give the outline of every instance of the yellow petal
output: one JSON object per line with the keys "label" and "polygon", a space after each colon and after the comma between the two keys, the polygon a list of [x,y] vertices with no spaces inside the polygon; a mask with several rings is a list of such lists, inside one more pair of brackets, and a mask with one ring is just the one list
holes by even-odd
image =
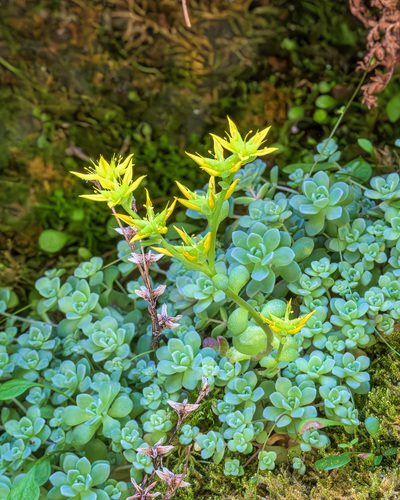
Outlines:
{"label": "yellow petal", "polygon": [[109,199],[104,196],[105,195],[99,194],[94,194],[90,195],[82,195],[78,196],[80,197],[94,201],[106,201]]}
{"label": "yellow petal", "polygon": [[235,153],[235,149],[230,145],[230,143],[218,136],[213,134],[210,134],[213,138],[216,141],[224,148],[229,151]]}
{"label": "yellow petal", "polygon": [[237,139],[239,134],[236,126],[234,122],[228,116],[227,118],[228,120],[230,132],[231,137],[235,140]]}
{"label": "yellow petal", "polygon": [[261,143],[265,138],[269,131],[271,127],[270,125],[269,127],[268,127],[261,131],[259,131],[253,136],[252,141],[254,143],[259,142],[257,143]]}
{"label": "yellow petal", "polygon": [[264,148],[263,150],[257,151],[257,156],[263,156],[278,150],[278,148],[270,147],[272,148]]}
{"label": "yellow petal", "polygon": [[182,252],[182,255],[188,260],[192,262],[197,262],[197,256],[193,256],[191,255],[187,252]]}
{"label": "yellow petal", "polygon": [[210,250],[211,246],[212,235],[211,233],[212,232],[208,233],[205,239],[204,244],[204,251],[207,255]]}
{"label": "yellow petal", "polygon": [[214,149],[214,154],[217,159],[225,157],[224,156],[224,150],[220,143],[217,141],[215,137],[213,137]]}
{"label": "yellow petal", "polygon": [[152,247],[150,248],[157,252],[161,254],[167,255],[168,256],[173,257],[173,256],[169,251],[164,248],[160,247]]}
{"label": "yellow petal", "polygon": [[109,177],[111,173],[111,171],[109,163],[105,160],[103,156],[100,156],[100,158],[98,166],[96,167],[96,171],[103,177]]}
{"label": "yellow petal", "polygon": [[211,176],[219,176],[222,174],[216,170],[211,168],[207,166],[201,166],[201,168],[205,171]]}
{"label": "yellow petal", "polygon": [[193,194],[190,190],[183,185],[177,181],[175,181],[178,187],[182,193],[186,198],[190,200],[194,199]]}
{"label": "yellow petal", "polygon": [[70,171],[70,173],[71,173],[82,179],[87,180],[97,180],[98,178],[98,174],[93,173],[87,174],[85,174],[73,171]]}
{"label": "yellow petal", "polygon": [[170,217],[174,210],[177,202],[177,201],[176,197],[173,202],[169,208],[167,209],[166,218],[165,216],[165,221]]}
{"label": "yellow petal", "polygon": [[236,179],[230,186],[225,196],[225,200],[226,200],[231,196],[235,189],[239,181],[239,179]]}
{"label": "yellow petal", "polygon": [[129,190],[131,192],[137,189],[137,188],[146,176],[147,175],[144,175],[140,177],[133,182],[130,187]]}
{"label": "yellow petal", "polygon": [[131,162],[126,169],[122,182],[122,184],[123,184],[127,185],[131,183],[133,172],[133,168]]}
{"label": "yellow petal", "polygon": [[112,191],[118,189],[118,185],[117,183],[105,178],[98,177],[98,180],[102,188],[108,190],[108,191]]}
{"label": "yellow petal", "polygon": [[177,199],[180,203],[190,209],[201,212],[201,209],[197,206],[191,203],[187,200],[183,199],[178,198],[180,199]]}
{"label": "yellow petal", "polygon": [[130,154],[122,163],[118,163],[115,170],[117,175],[120,175],[125,172],[131,162],[133,155],[134,154]]}
{"label": "yellow petal", "polygon": [[173,226],[174,228],[181,238],[185,243],[186,245],[190,245],[190,240],[187,234],[186,233],[175,226]]}
{"label": "yellow petal", "polygon": [[122,214],[116,214],[118,213],[114,214],[114,215],[124,222],[129,225],[133,225],[134,219],[130,216]]}
{"label": "yellow petal", "polygon": [[228,170],[232,173],[234,173],[236,172],[242,167],[243,163],[248,157],[244,158],[243,158],[231,168]]}
{"label": "yellow petal", "polygon": [[202,166],[206,164],[204,158],[202,156],[198,155],[197,156],[186,152],[187,155],[195,161],[198,165]]}

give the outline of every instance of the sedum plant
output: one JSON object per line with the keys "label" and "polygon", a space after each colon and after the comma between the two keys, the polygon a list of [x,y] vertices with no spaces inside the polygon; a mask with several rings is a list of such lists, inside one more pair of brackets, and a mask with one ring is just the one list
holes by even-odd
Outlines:
{"label": "sedum plant", "polygon": [[[189,468],[199,460],[220,465],[225,476],[243,477],[256,462],[260,475],[289,460],[300,475],[305,473],[304,453],[318,453],[331,443],[324,427],[340,426],[346,432],[355,434],[361,424],[355,396],[370,391],[368,348],[391,334],[400,320],[399,175],[395,173],[354,181],[352,165],[339,165],[340,154],[333,138],[318,145],[314,173],[308,164],[288,165],[281,174],[276,166],[268,171],[260,158],[276,150],[264,144],[268,129],[243,137],[230,119],[227,139],[214,135],[212,156],[189,155],[205,173],[206,184],[193,191],[178,183],[182,197],[159,209],[153,205],[147,190],[144,211],[136,205],[135,193],[146,181],[144,177],[135,178],[132,157],[101,159],[78,176],[92,183],[95,193],[84,195],[88,200],[107,203],[119,224],[118,262],[105,263],[97,256],[79,264],[70,277],[65,270],[51,270],[36,281],[32,305],[26,318],[12,313],[17,301],[8,288],[0,291],[0,312],[5,316],[0,333],[0,391],[2,430],[0,442],[0,491],[4,498],[24,485],[32,490],[31,500],[40,498],[96,500],[154,498],[163,490],[165,500],[190,483],[184,481]],[[177,203],[194,223],[171,222]]]}

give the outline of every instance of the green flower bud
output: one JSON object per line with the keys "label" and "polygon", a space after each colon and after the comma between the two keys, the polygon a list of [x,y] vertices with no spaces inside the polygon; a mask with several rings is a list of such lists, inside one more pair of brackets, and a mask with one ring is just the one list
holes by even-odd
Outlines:
{"label": "green flower bud", "polygon": [[214,285],[215,288],[219,290],[225,290],[227,289],[229,285],[229,281],[227,276],[223,274],[217,274],[212,277],[212,281]]}
{"label": "green flower bud", "polygon": [[231,314],[228,320],[228,330],[233,336],[237,336],[243,333],[247,329],[248,325],[248,311],[242,308],[238,308]]}
{"label": "green flower bud", "polygon": [[254,356],[265,350],[267,346],[267,335],[261,327],[250,325],[242,334],[237,337],[234,337],[233,342],[234,347],[240,352],[249,355]]}
{"label": "green flower bud", "polygon": [[228,280],[229,288],[236,294],[246,285],[250,278],[250,274],[248,270],[243,265],[239,265],[231,270],[229,274],[229,282]]}
{"label": "green flower bud", "polygon": [[284,316],[287,308],[287,304],[283,301],[279,299],[272,299],[265,304],[262,310],[261,315],[269,319],[270,318],[269,313],[273,314],[275,316],[280,318]]}

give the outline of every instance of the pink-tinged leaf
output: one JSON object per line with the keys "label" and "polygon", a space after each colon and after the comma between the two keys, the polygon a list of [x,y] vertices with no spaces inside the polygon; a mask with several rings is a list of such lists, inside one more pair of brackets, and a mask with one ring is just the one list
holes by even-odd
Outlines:
{"label": "pink-tinged leaf", "polygon": [[374,454],[370,453],[360,453],[362,454],[358,454],[357,457],[364,458],[369,458],[374,456]]}
{"label": "pink-tinged leaf", "polygon": [[312,419],[302,420],[299,425],[298,432],[300,434],[302,434],[307,431],[313,429],[320,429],[326,427],[339,425],[343,426],[344,425],[340,422],[332,420],[320,418],[316,418]]}
{"label": "pink-tinged leaf", "polygon": [[219,347],[219,352],[221,357],[225,357],[229,347],[228,341],[222,336],[218,336],[217,339],[217,340]]}

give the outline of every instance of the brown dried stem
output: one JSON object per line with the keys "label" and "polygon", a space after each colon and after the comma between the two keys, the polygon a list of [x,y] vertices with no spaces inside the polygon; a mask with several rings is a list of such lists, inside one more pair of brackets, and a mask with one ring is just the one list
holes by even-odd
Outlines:
{"label": "brown dried stem", "polygon": [[[162,338],[161,333],[162,329],[159,324],[157,313],[157,309],[156,298],[153,293],[149,275],[149,268],[147,258],[143,248],[143,246],[141,246],[143,266],[137,261],[136,262],[137,267],[141,275],[148,292],[149,300],[148,310],[152,321],[152,344],[151,342],[152,349],[157,349],[158,345]],[[122,234],[129,245],[133,254],[135,254],[135,243],[131,244],[131,238],[127,232],[127,228],[123,227],[118,217],[116,217],[119,226]],[[97,181],[93,181],[93,183],[97,189],[101,190],[101,184]],[[117,214],[115,207],[111,207],[111,211],[115,216]],[[135,201],[133,201],[132,208],[135,212],[137,211]]]}

